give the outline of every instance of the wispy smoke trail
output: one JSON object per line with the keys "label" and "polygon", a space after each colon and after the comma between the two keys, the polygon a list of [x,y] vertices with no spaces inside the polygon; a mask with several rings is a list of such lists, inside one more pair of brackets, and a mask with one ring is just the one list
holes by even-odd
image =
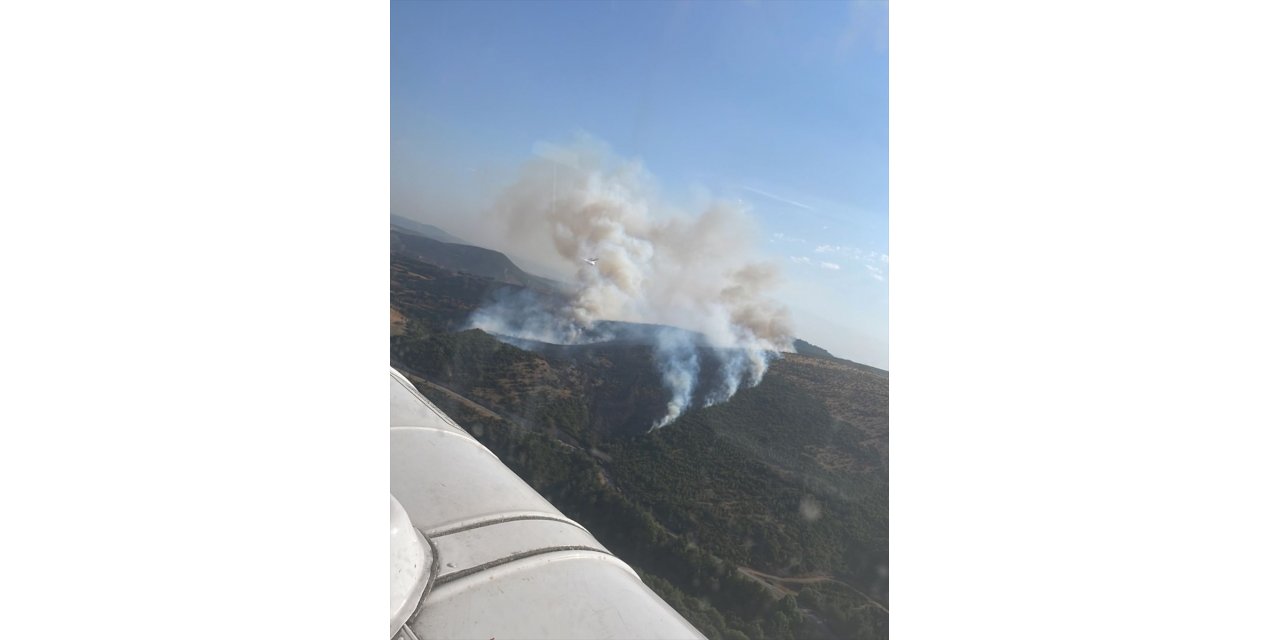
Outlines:
{"label": "wispy smoke trail", "polygon": [[[559,310],[540,307],[531,300],[506,300],[476,312],[471,324],[484,330],[531,340],[569,344],[600,339],[593,329],[602,319],[669,325],[699,333],[709,352],[721,362],[720,379],[706,397],[706,405],[727,401],[744,381],[749,387],[759,383],[776,352],[791,349],[793,332],[787,310],[765,295],[780,283],[777,265],[752,260],[754,226],[741,205],[719,200],[708,201],[691,212],[662,201],[652,179],[637,162],[619,162],[598,144],[583,142],[569,148],[546,148],[525,167],[519,179],[506,189],[491,212],[492,220],[522,243],[547,243],[563,263],[575,266],[575,292]],[[666,414],[655,421],[655,428],[667,425],[687,410],[698,384],[699,352],[688,332],[659,332],[652,338],[658,370],[672,395]]]}
{"label": "wispy smoke trail", "polygon": [[564,307],[555,307],[554,302],[530,290],[523,290],[515,293],[502,293],[490,304],[474,312],[469,319],[467,328],[479,328],[490,334],[513,337],[523,340],[560,344],[575,344],[606,339],[611,336],[588,335],[583,326],[575,323],[571,317],[559,312]]}
{"label": "wispy smoke trail", "polygon": [[691,334],[685,331],[669,329],[663,329],[656,333],[655,350],[655,360],[658,364],[664,385],[671,394],[666,413],[653,424],[653,429],[664,427],[680,416],[688,407],[698,380],[699,362]]}

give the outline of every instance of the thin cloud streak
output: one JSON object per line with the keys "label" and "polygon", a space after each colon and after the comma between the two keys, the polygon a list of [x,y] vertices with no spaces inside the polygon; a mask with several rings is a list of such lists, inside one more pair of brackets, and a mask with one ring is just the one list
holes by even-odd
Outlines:
{"label": "thin cloud streak", "polygon": [[738,185],[739,189],[751,192],[782,203],[791,205],[808,211],[817,212],[817,209],[808,205],[792,200],[755,188],[742,185]]}

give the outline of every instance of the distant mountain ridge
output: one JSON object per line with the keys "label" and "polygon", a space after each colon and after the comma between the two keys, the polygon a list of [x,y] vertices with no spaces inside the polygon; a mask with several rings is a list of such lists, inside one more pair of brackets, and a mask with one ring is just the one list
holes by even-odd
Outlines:
{"label": "distant mountain ridge", "polygon": [[877,375],[888,377],[889,373],[888,371],[835,356],[828,351],[804,340],[797,338],[794,345],[797,354],[801,355],[838,361],[851,365]]}
{"label": "distant mountain ridge", "polygon": [[441,242],[459,244],[471,244],[464,240],[459,238],[436,226],[415,221],[395,214],[391,214],[391,226],[406,232],[430,238]]}
{"label": "distant mountain ridge", "polygon": [[445,242],[422,235],[392,228],[390,234],[390,246],[392,255],[403,255],[444,268],[492,279],[498,282],[526,287],[541,292],[556,292],[562,287],[555,281],[530,274],[519,268],[504,253],[471,245]]}

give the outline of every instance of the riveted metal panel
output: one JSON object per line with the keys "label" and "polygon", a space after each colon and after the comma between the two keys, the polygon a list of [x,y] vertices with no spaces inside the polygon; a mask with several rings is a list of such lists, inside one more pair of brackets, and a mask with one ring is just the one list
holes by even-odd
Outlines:
{"label": "riveted metal panel", "polygon": [[575,524],[547,519],[519,519],[470,528],[447,535],[433,536],[442,561],[438,579],[442,584],[450,581],[457,575],[514,557],[535,554],[545,550],[567,547],[591,549],[605,553],[609,553],[595,538]]}

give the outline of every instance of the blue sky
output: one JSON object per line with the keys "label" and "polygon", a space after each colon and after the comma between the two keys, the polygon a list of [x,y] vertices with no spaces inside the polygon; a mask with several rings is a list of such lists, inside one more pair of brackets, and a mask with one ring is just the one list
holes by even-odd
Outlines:
{"label": "blue sky", "polygon": [[391,35],[392,211],[408,217],[433,222],[452,231],[467,203],[456,192],[459,184],[495,179],[528,158],[537,144],[564,142],[583,132],[608,144],[619,157],[639,159],[672,196],[699,191],[746,202],[760,227],[760,253],[783,264],[788,281],[777,297],[792,309],[799,336],[857,361],[887,368],[888,190],[887,3],[653,2],[496,3],[392,2]]}

